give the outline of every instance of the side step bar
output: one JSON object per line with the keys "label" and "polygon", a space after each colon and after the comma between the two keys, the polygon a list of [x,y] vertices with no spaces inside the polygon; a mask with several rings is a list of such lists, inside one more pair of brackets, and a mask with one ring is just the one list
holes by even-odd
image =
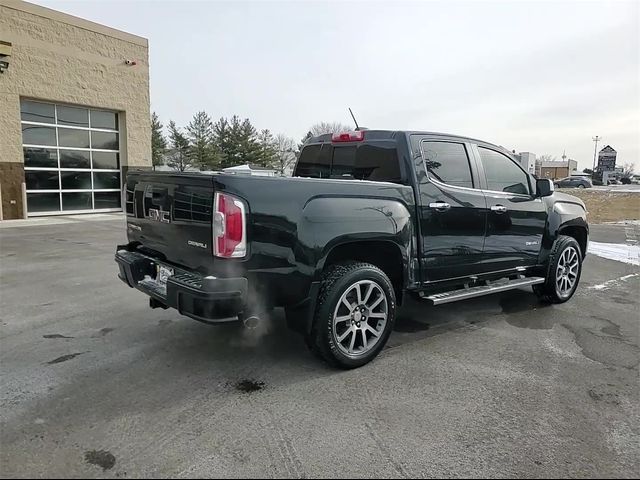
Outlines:
{"label": "side step bar", "polygon": [[479,286],[450,291],[431,295],[423,297],[424,300],[431,301],[433,305],[438,305],[476,297],[510,290],[521,287],[545,283],[545,277],[529,277],[527,278],[520,278],[503,282],[496,283],[489,285]]}

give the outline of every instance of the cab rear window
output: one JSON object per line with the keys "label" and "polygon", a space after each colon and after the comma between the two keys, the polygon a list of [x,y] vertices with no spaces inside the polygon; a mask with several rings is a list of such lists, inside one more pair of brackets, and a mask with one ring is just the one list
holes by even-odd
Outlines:
{"label": "cab rear window", "polygon": [[302,177],[344,179],[352,179],[393,182],[401,183],[401,176],[397,152],[395,145],[385,146],[369,144],[337,146],[329,144],[319,144],[305,146],[301,153],[294,175]]}

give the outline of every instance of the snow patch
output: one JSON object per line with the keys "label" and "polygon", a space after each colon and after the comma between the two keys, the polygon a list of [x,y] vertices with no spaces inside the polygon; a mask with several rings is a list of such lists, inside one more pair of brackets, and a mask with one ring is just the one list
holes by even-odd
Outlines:
{"label": "snow patch", "polygon": [[640,246],[635,245],[604,243],[590,241],[589,244],[588,253],[605,258],[634,265],[640,265]]}
{"label": "snow patch", "polygon": [[640,220],[624,220],[620,221],[610,222],[605,222],[605,224],[610,225],[636,225],[640,226]]}
{"label": "snow patch", "polygon": [[640,273],[635,273],[637,274],[632,274],[623,276],[616,279],[609,280],[601,284],[595,285],[588,288],[590,289],[599,290],[603,290],[611,288],[618,285],[619,283],[627,280],[630,278],[636,277],[640,275]]}

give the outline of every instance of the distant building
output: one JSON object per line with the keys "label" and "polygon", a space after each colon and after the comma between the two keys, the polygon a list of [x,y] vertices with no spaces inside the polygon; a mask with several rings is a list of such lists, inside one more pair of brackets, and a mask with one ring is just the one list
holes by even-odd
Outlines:
{"label": "distant building", "polygon": [[531,174],[535,174],[536,162],[536,154],[529,152],[521,152],[516,155],[514,150],[514,155],[516,159],[525,170]]}
{"label": "distant building", "polygon": [[537,174],[539,178],[546,178],[554,180],[568,177],[577,170],[577,161],[570,159],[563,161],[552,161],[538,162],[537,170],[539,170]]}
{"label": "distant building", "polygon": [[276,176],[276,172],[274,169],[246,164],[232,167],[224,168],[222,172],[229,173],[242,174],[246,175],[263,176]]}
{"label": "distant building", "polygon": [[611,172],[616,170],[616,160],[617,152],[610,146],[608,145],[599,152],[598,157],[598,165],[597,163],[596,171],[601,173],[607,171]]}

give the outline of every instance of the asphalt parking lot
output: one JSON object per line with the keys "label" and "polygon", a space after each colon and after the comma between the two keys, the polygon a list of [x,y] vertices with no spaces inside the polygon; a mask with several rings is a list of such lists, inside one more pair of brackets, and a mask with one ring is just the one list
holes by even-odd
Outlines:
{"label": "asphalt parking lot", "polygon": [[[98,217],[0,229],[0,418],[1,426],[0,473],[1,477],[393,477],[637,477],[640,473],[639,301],[640,267],[589,255],[575,299],[561,306],[542,306],[531,292],[524,290],[437,307],[409,304],[403,308],[388,348],[370,366],[346,372],[332,370],[311,357],[299,336],[286,330],[281,312],[254,332],[232,326],[210,327],[179,316],[174,310],[149,310],[145,296],[117,280],[113,246],[124,239],[123,220]],[[617,243],[640,237],[638,227],[610,226],[592,227],[592,241]]]}

